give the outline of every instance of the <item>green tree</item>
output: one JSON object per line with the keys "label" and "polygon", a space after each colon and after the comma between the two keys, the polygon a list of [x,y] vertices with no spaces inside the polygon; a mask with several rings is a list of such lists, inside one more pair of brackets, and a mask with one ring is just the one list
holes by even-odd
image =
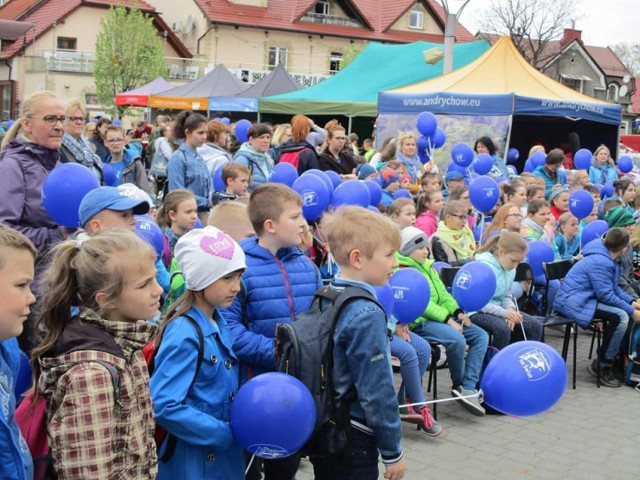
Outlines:
{"label": "green tree", "polygon": [[[620,43],[611,47],[623,64],[635,75],[640,75],[640,43],[636,44],[626,43]],[[636,85],[637,90],[640,86],[640,85]]]}
{"label": "green tree", "polygon": [[120,6],[113,6],[110,10],[107,18],[101,20],[100,29],[96,38],[96,44],[94,77],[98,98],[102,104],[119,116],[125,115],[127,107],[114,107],[115,95],[141,86],[160,76],[166,77],[167,71],[162,43],[151,19],[136,8],[127,8]]}

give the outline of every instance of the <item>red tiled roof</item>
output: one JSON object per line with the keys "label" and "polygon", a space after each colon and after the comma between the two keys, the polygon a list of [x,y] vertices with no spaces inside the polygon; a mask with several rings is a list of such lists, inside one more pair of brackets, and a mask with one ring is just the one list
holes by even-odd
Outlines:
{"label": "red tiled roof", "polygon": [[[632,112],[636,114],[640,114],[640,90],[636,90],[636,91],[631,97]],[[640,80],[640,78],[635,78],[636,84],[639,84]]]}
{"label": "red tiled roof", "polygon": [[18,20],[20,16],[36,3],[41,0],[11,0],[6,3],[0,7],[0,19],[7,20]]}
{"label": "red tiled roof", "polygon": [[[316,2],[312,0],[269,0],[267,7],[258,7],[234,4],[226,0],[195,0],[202,11],[213,22],[243,26],[339,36],[343,37],[395,42],[410,42],[419,40],[435,42],[443,42],[443,35],[428,34],[391,30],[392,25],[412,6],[416,3],[416,0],[349,0],[356,12],[361,15],[366,24],[364,29],[344,26],[299,21],[300,18],[314,6]],[[444,26],[444,10],[435,0],[423,0],[425,5],[435,14],[440,25]],[[476,38],[459,23],[455,33],[457,41],[472,41]]]}
{"label": "red tiled roof", "polygon": [[605,73],[607,76],[622,77],[626,75],[631,75],[631,73],[620,60],[614,52],[608,47],[585,46],[586,50]]}
{"label": "red tiled roof", "polygon": [[144,12],[153,12],[156,10],[154,6],[148,3],[143,0],[83,0],[83,3],[87,5],[98,5],[110,7],[111,6],[137,7],[140,10]]}

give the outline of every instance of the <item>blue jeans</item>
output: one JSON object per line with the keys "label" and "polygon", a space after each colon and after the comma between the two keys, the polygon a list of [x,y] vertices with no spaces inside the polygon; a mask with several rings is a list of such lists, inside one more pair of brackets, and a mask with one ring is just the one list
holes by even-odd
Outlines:
{"label": "blue jeans", "polygon": [[595,318],[600,318],[606,321],[602,342],[601,349],[599,353],[600,361],[610,364],[614,361],[618,352],[629,322],[629,315],[622,309],[598,302],[596,306]]}
{"label": "blue jeans", "polygon": [[410,343],[395,335],[393,337],[390,343],[390,348],[391,354],[399,359],[400,363],[400,370],[402,381],[398,394],[398,400],[400,404],[404,404],[407,397],[414,403],[424,402],[425,400],[422,388],[422,378],[428,367],[431,355],[431,348],[428,342],[418,335],[410,331]]}
{"label": "blue jeans", "polygon": [[[553,307],[555,297],[560,287],[561,283],[559,280],[551,280],[549,283],[549,290],[547,296],[547,311],[550,311]],[[542,275],[538,275],[534,277],[534,285],[538,287],[546,287],[546,277],[544,273]],[[542,312],[541,315],[543,315],[547,312]]]}
{"label": "blue jeans", "polygon": [[544,317],[532,316],[525,313],[521,313],[523,318],[522,326],[516,325],[513,330],[510,330],[505,318],[490,314],[481,312],[476,314],[471,318],[473,322],[492,335],[492,345],[496,348],[500,350],[510,344],[524,339],[522,331],[523,326],[527,340],[541,341],[543,330]]}
{"label": "blue jeans", "polygon": [[312,457],[310,460],[314,468],[314,478],[317,480],[378,480],[378,447],[375,436],[367,434],[353,427],[351,427],[350,450],[347,457],[340,457],[332,456],[317,458]]}
{"label": "blue jeans", "polygon": [[[467,390],[474,390],[479,380],[481,370],[488,343],[488,336],[486,332],[476,325],[464,326],[462,334],[446,323],[434,321],[426,321],[419,324],[413,331],[424,339],[441,343],[445,347],[453,388],[461,387]],[[468,343],[469,349],[465,362],[465,351]]]}

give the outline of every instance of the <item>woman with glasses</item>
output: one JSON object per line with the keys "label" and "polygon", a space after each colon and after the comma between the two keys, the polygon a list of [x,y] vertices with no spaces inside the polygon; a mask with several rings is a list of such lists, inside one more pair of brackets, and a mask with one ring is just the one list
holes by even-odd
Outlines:
{"label": "woman with glasses", "polygon": [[485,244],[489,239],[498,234],[504,232],[508,232],[519,233],[521,226],[523,217],[519,207],[511,203],[507,203],[498,209],[491,222],[487,224],[488,226],[482,236],[482,244]]}
{"label": "woman with glasses", "polygon": [[331,120],[324,126],[327,132],[327,136],[323,146],[322,152],[318,156],[319,168],[323,171],[333,171],[343,176],[349,175],[352,180],[356,178],[354,172],[356,165],[353,156],[353,150],[349,148],[345,149],[345,145],[347,140],[346,129],[336,120]]}
{"label": "woman with glasses", "polygon": [[73,99],[67,103],[66,110],[67,120],[65,124],[65,131],[60,152],[60,163],[74,162],[81,164],[90,169],[101,183],[103,182],[102,162],[99,156],[94,153],[90,142],[83,136],[83,132],[85,121],[85,112],[79,100]]}
{"label": "woman with glasses", "polygon": [[460,266],[473,259],[476,249],[475,240],[472,232],[467,223],[467,206],[460,201],[454,200],[448,203],[444,209],[444,219],[439,223],[437,232],[430,239],[430,249],[434,260],[438,261],[445,262],[452,266]]}

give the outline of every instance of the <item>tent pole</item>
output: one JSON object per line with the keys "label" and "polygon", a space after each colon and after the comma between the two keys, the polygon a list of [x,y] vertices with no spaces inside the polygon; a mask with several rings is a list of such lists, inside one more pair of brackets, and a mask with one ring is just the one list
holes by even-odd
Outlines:
{"label": "tent pole", "polygon": [[353,118],[350,114],[348,117],[348,130],[347,134],[350,135],[352,132],[352,118]]}
{"label": "tent pole", "polygon": [[261,116],[260,112],[257,112],[257,123],[261,123]]}
{"label": "tent pole", "polygon": [[503,148],[503,159],[506,165],[507,163],[507,154],[510,147],[510,141],[512,132],[513,120],[514,115],[513,114],[509,116],[509,124],[507,137],[505,146]]}

